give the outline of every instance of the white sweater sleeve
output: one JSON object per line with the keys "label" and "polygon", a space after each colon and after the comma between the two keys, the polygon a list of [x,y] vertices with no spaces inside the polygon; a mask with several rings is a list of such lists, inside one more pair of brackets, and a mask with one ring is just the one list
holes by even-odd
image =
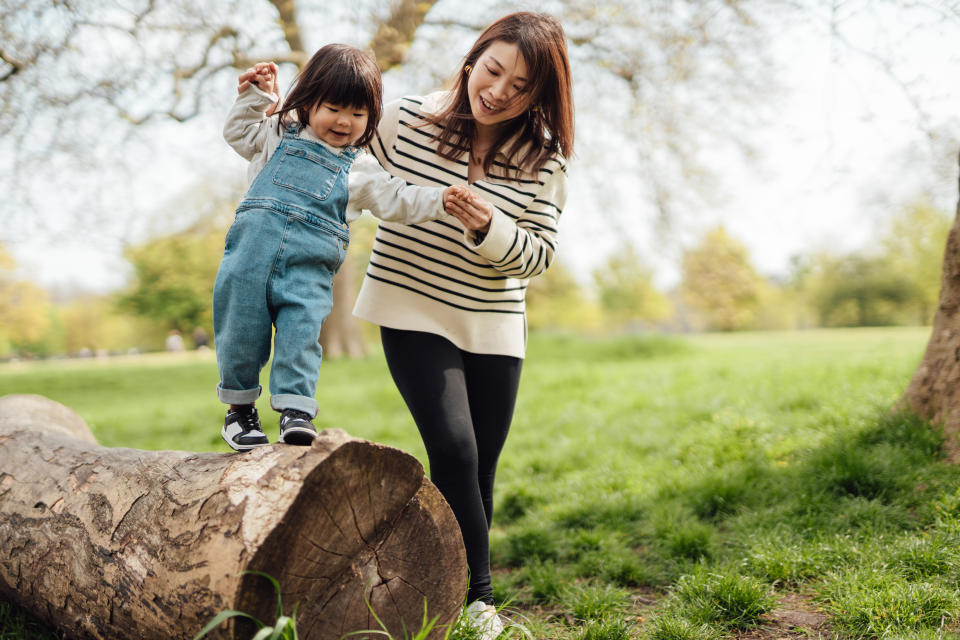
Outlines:
{"label": "white sweater sleeve", "polygon": [[[271,138],[278,138],[279,134],[274,134],[276,127],[276,117],[266,117],[266,110],[277,101],[277,97],[252,85],[238,96],[227,117],[223,132],[224,139],[242,157],[252,162],[260,154],[272,152]],[[261,165],[267,160],[263,158]]]}
{"label": "white sweater sleeve", "polygon": [[382,220],[404,224],[415,224],[445,217],[442,199],[443,189],[438,187],[423,187],[407,184],[405,180],[391,175],[369,153],[361,153],[351,168],[349,180],[349,204],[347,210],[347,220],[351,221],[357,218],[363,210],[368,210],[376,217]]}
{"label": "white sweater sleeve", "polygon": [[472,249],[487,259],[492,267],[505,275],[516,278],[528,278],[538,275],[547,269],[552,261],[557,247],[558,222],[566,200],[567,191],[565,162],[551,162],[548,170],[552,171],[542,184],[531,204],[517,217],[513,217],[496,208],[488,231],[484,234],[467,230],[465,234],[465,243]]}

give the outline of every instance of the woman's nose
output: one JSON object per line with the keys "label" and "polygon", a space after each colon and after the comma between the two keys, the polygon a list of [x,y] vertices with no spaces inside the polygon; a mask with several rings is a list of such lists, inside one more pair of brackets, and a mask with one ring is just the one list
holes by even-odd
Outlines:
{"label": "woman's nose", "polygon": [[504,101],[510,97],[510,90],[509,83],[504,77],[495,82],[491,88],[492,97],[499,101]]}

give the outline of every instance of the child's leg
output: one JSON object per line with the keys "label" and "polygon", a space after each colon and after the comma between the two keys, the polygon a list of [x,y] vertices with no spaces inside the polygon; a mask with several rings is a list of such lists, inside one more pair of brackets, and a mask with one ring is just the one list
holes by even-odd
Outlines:
{"label": "child's leg", "polygon": [[271,407],[278,411],[292,409],[306,413],[313,418],[317,414],[316,387],[323,352],[318,341],[322,325],[332,308],[332,280],[344,257],[347,244],[338,237],[298,219],[291,219],[290,227],[284,242],[282,258],[270,283],[268,297],[273,312],[276,331],[274,342],[274,356],[270,377]]}
{"label": "child's leg", "polygon": [[218,396],[223,403],[233,405],[253,404],[260,394],[259,374],[269,358],[272,323],[266,297],[266,284],[279,247],[284,217],[264,210],[249,210],[239,213],[227,235],[224,253],[215,282],[213,300],[214,341],[220,377]]}

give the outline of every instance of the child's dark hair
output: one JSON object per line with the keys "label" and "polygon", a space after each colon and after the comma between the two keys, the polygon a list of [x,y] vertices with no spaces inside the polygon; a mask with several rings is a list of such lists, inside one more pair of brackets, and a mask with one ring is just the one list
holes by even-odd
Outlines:
{"label": "child's dark hair", "polygon": [[358,146],[366,146],[374,136],[382,112],[382,83],[380,70],[372,54],[345,44],[329,44],[319,49],[311,58],[295,79],[293,88],[289,92],[282,107],[276,112],[280,117],[278,123],[282,126],[289,112],[295,112],[299,122],[307,126],[310,112],[323,102],[346,107],[365,108],[368,113],[367,127],[363,134],[354,144]]}

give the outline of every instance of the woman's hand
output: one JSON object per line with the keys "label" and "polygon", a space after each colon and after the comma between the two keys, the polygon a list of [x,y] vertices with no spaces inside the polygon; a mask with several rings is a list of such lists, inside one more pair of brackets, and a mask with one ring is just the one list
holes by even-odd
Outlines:
{"label": "woman's hand", "polygon": [[494,209],[491,204],[476,194],[463,187],[454,187],[459,191],[449,194],[445,189],[444,196],[444,207],[448,214],[452,215],[458,219],[466,229],[486,233],[489,229]]}

